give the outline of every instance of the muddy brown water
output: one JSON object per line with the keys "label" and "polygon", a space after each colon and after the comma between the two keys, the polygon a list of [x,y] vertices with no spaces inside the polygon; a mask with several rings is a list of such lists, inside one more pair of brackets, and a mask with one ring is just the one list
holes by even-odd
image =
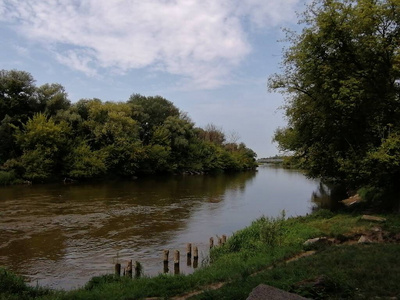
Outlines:
{"label": "muddy brown water", "polygon": [[[90,184],[62,184],[0,187],[0,265],[24,276],[30,284],[45,286],[57,289],[71,289],[84,285],[91,277],[114,272],[114,264],[118,261],[124,266],[129,259],[142,263],[144,275],[155,275],[163,272],[162,249],[169,249],[171,254],[175,249],[180,250],[182,259],[180,271],[187,274],[194,270],[186,265],[186,242],[199,247],[199,267],[207,259],[209,238],[213,236],[230,235],[235,231],[250,225],[253,220],[261,216],[278,216],[283,209],[287,216],[305,215],[315,208],[315,195],[320,188],[318,181],[307,179],[301,172],[262,165],[255,171],[232,174],[160,177],[139,179],[131,181]],[[170,271],[174,267],[170,261]]]}

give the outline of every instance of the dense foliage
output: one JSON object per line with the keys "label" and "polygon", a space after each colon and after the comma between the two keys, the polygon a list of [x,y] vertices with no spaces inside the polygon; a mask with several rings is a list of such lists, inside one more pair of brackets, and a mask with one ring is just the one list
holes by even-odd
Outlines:
{"label": "dense foliage", "polygon": [[283,150],[290,150],[310,175],[347,183],[350,187],[371,186],[377,188],[392,199],[398,199],[400,188],[399,154],[400,150],[400,0],[316,0],[305,12],[303,22],[306,26],[300,34],[287,33],[291,46],[284,52],[283,73],[270,78],[269,89],[282,91],[288,95],[285,111],[288,121],[288,126],[277,130],[274,138]]}
{"label": "dense foliage", "polygon": [[28,72],[13,70],[0,70],[0,183],[10,183],[18,179],[42,182],[66,177],[74,179],[113,177],[132,177],[138,174],[200,172],[207,172],[219,170],[230,171],[256,168],[255,153],[243,144],[227,143],[223,132],[210,125],[204,129],[197,128],[187,115],[174,106],[173,103],[159,96],[149,97],[134,94],[125,102],[103,102],[98,99],[84,99],[72,104],[68,99],[67,94],[60,84],[46,84],[39,87],[35,86],[33,77]]}

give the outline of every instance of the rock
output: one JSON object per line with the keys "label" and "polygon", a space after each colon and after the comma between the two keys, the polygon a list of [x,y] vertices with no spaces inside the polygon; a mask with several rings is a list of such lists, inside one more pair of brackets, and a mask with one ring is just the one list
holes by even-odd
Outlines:
{"label": "rock", "polygon": [[304,246],[308,246],[316,243],[321,240],[319,239],[321,238],[312,238],[314,239],[309,239],[303,243]]}
{"label": "rock", "polygon": [[374,227],[370,229],[374,232],[380,232],[383,230],[379,227]]}
{"label": "rock", "polygon": [[367,243],[371,243],[372,241],[367,237],[363,235],[363,236],[360,237],[358,241],[358,243],[362,244]]}
{"label": "rock", "polygon": [[298,295],[281,290],[274,287],[263,284],[261,284],[254,288],[248,297],[247,300],[263,300],[267,299],[272,300],[297,300],[308,299]]}
{"label": "rock", "polygon": [[329,245],[334,243],[334,239],[329,239],[325,237],[320,237],[316,238],[310,239],[306,241],[305,241],[303,245],[305,246],[316,245]]}
{"label": "rock", "polygon": [[375,216],[367,215],[363,215],[361,218],[361,220],[371,221],[376,222],[385,222],[386,220],[386,218],[379,217]]}
{"label": "rock", "polygon": [[354,205],[352,204],[358,203],[362,201],[362,198],[357,194],[353,196],[341,201],[344,205],[349,206]]}

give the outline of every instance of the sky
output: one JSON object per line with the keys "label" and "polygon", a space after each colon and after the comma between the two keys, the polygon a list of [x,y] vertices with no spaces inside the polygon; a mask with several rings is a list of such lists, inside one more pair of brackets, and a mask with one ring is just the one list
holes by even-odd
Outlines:
{"label": "sky", "polygon": [[0,69],[28,71],[35,78],[37,86],[47,83],[59,83],[64,87],[72,103],[84,98],[98,98],[104,101],[127,101],[132,94],[151,96],[159,95],[171,101],[181,110],[187,113],[199,128],[213,123],[229,136],[240,137],[239,142],[243,142],[257,153],[259,158],[278,154],[277,144],[272,143],[273,132],[286,124],[281,108],[284,103],[284,95],[268,92],[267,85],[268,77],[280,71],[284,35],[283,28],[298,29],[296,12],[302,12],[305,8],[305,0],[54,0],[0,0]]}

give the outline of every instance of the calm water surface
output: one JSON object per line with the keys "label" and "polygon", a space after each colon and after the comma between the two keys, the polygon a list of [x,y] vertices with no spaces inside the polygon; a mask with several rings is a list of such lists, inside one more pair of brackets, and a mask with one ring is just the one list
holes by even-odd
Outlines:
{"label": "calm water surface", "polygon": [[[298,171],[262,166],[256,171],[228,175],[182,176],[140,179],[130,182],[116,182],[104,184],[37,185],[0,188],[0,264],[26,277],[32,283],[59,289],[71,289],[82,285],[94,276],[113,272],[114,265],[118,260],[124,267],[129,259],[141,261],[146,275],[155,275],[161,272],[163,267],[161,256],[163,249],[180,250],[183,257],[187,242],[199,246],[200,260],[206,258],[209,238],[213,236],[230,235],[235,231],[249,225],[255,219],[261,216],[278,216],[283,209],[288,216],[304,215],[312,211],[316,204],[312,201],[321,188],[319,182],[308,179]],[[181,272],[189,274],[193,270],[186,266],[186,260],[181,265]]]}

